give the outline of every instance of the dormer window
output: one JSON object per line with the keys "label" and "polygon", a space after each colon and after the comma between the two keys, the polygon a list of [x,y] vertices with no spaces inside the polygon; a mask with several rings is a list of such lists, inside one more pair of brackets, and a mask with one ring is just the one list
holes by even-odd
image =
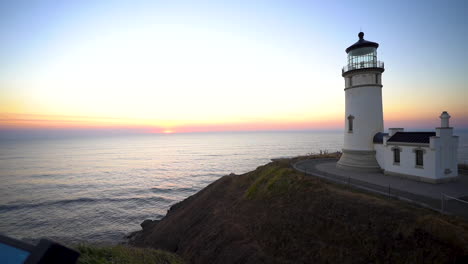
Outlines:
{"label": "dormer window", "polygon": [[351,133],[353,132],[353,124],[354,116],[350,115],[347,117],[348,123],[348,132]]}

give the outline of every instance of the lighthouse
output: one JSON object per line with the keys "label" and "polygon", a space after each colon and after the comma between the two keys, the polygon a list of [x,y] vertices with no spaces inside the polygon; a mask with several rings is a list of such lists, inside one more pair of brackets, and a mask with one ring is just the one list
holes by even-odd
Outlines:
{"label": "lighthouse", "polygon": [[345,169],[352,169],[368,171],[377,171],[381,170],[376,158],[376,151],[374,148],[374,137],[383,132],[382,81],[382,74],[384,71],[384,63],[377,60],[377,51],[379,44],[375,42],[368,41],[364,39],[364,33],[360,31],[358,41],[346,49],[347,57],[347,65],[342,68],[342,76],[345,81],[345,114],[344,119],[345,123],[343,152],[341,157],[336,166]]}
{"label": "lighthouse", "polygon": [[345,89],[344,141],[341,158],[335,165],[340,169],[364,171],[379,171],[386,175],[401,177],[431,183],[440,183],[458,180],[457,156],[458,146],[458,137],[453,134],[453,127],[449,126],[450,115],[444,110],[440,116],[441,125],[432,132],[407,132],[402,128],[389,128],[388,133],[384,133],[382,98],[382,74],[384,70],[384,63],[377,59],[377,51],[379,44],[364,39],[364,33],[360,31],[358,41],[346,49],[348,61],[342,70],[342,75],[345,81]]}

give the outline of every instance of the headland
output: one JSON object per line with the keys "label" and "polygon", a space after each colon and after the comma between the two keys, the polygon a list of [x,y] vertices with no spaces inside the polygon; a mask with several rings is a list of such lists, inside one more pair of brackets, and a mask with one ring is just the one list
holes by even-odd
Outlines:
{"label": "headland", "polygon": [[302,160],[319,158],[338,159],[337,153],[325,155],[276,160],[242,175],[227,175],[214,182],[196,194],[172,206],[165,217],[159,221],[147,220],[142,223],[143,230],[132,234],[129,243],[134,246],[161,249],[175,253],[190,263],[323,263],[327,262],[346,263],[424,263],[428,262],[445,263],[461,263],[468,259],[468,222],[459,216],[447,215],[407,202],[329,181],[319,177],[312,177],[296,170],[291,166]]}

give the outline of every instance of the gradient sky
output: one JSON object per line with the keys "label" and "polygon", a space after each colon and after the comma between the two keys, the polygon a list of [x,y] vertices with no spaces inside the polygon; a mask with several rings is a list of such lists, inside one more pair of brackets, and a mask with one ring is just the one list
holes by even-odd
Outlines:
{"label": "gradient sky", "polygon": [[468,1],[200,1],[12,1],[2,0],[0,7],[0,129],[121,129],[131,131],[160,132],[321,129],[339,129],[343,126],[344,102],[344,82],[340,72],[346,61],[345,48],[357,41],[357,34],[362,28],[366,39],[380,43],[378,55],[386,67],[383,77],[383,98],[385,127],[432,128],[438,125],[441,111],[449,111],[454,127],[468,129]]}

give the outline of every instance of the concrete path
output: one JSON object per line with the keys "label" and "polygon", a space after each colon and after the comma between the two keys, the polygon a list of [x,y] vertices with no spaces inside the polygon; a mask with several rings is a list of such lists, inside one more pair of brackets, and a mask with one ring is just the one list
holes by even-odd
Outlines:
{"label": "concrete path", "polygon": [[[460,179],[454,182],[435,184],[420,182],[394,176],[385,175],[382,173],[375,173],[350,171],[337,168],[335,159],[311,159],[309,160],[300,161],[292,165],[295,169],[304,173],[354,187],[404,200],[445,213],[454,214],[468,219],[468,201],[468,183],[468,175],[460,175]],[[447,197],[463,198],[458,200]]]}
{"label": "concrete path", "polygon": [[399,177],[386,175],[378,172],[359,172],[343,170],[336,167],[336,160],[324,160],[317,159],[313,160],[307,160],[296,163],[296,168],[313,172],[324,173],[327,175],[336,176],[345,179],[350,177],[351,181],[356,180],[369,183],[380,186],[387,189],[390,185],[390,189],[402,191],[436,199],[440,199],[442,193],[457,198],[468,197],[468,175],[460,175],[460,179],[458,181],[438,184],[425,183]]}

